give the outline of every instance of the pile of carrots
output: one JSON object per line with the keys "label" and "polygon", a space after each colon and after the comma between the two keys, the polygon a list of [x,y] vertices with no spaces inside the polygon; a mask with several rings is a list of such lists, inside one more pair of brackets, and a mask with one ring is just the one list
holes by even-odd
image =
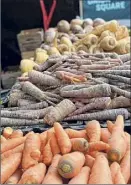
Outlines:
{"label": "pile of carrots", "polygon": [[10,127],[5,127],[1,136],[1,184],[130,184],[130,140],[130,135],[124,131],[124,120],[122,115],[118,115],[115,122],[107,121],[107,128],[101,128],[99,121],[94,120],[87,122],[85,129],[79,131],[71,129],[63,129],[60,123],[56,122],[54,123],[53,127],[42,133],[38,134],[39,133],[29,132],[25,136],[21,130],[14,130]]}

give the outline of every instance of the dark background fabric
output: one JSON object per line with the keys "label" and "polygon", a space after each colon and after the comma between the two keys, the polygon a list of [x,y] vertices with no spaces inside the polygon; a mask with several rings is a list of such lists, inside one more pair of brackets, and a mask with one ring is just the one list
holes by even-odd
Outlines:
{"label": "dark background fabric", "polygon": [[[40,6],[39,0],[1,0],[1,59],[2,69],[4,69],[8,66],[14,65],[18,65],[21,59],[21,57],[17,42],[17,38],[16,37],[18,33],[22,30],[27,29],[39,28],[43,27],[42,14]],[[77,0],[57,0],[57,4],[50,26],[55,26],[59,20],[63,19],[67,20],[69,21],[79,15],[79,1]],[[44,0],[46,7],[48,13],[50,8],[50,7],[53,1],[51,0]]]}

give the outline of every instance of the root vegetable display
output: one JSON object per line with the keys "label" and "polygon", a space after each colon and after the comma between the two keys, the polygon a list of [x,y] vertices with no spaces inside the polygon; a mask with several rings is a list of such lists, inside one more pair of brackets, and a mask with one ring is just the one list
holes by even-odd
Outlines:
{"label": "root vegetable display", "polygon": [[[70,184],[113,184],[127,184],[130,178],[130,134],[124,131],[124,119],[120,114],[115,120],[115,124],[107,120],[108,128],[101,128],[100,124],[97,120],[93,120],[87,123],[87,127],[84,127],[83,130],[68,129],[64,129],[60,123],[54,123],[53,127],[41,133],[28,132],[23,136],[19,138],[11,138],[11,136],[3,142],[1,144],[2,151],[1,154],[1,184],[9,184],[13,183],[18,184],[55,184],[53,183],[61,184],[65,183]],[[3,131],[1,137],[5,137],[3,135],[8,128]],[[17,133],[18,130],[13,129],[13,133]],[[103,131],[104,129],[104,137],[102,137]],[[4,145],[7,149],[2,149]]]}

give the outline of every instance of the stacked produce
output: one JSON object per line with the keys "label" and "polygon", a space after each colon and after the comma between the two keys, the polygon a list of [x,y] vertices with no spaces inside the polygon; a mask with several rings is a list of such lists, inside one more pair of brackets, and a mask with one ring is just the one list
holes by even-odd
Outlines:
{"label": "stacked produce", "polygon": [[84,52],[80,52],[78,53],[73,53],[69,55],[58,56],[54,55],[50,57],[47,61],[40,65],[34,66],[34,70],[30,71],[27,75],[19,77],[19,81],[17,85],[12,88],[9,99],[9,107],[1,109],[1,125],[6,126],[10,125],[14,126],[27,125],[36,125],[45,123],[52,126],[55,121],[86,120],[90,120],[94,119],[101,120],[115,120],[117,115],[123,115],[125,119],[130,119],[130,87],[131,89],[130,80],[130,54],[118,55],[115,53],[110,53],[88,54]]}
{"label": "stacked produce", "polygon": [[13,130],[12,128],[8,127],[5,128],[1,137],[1,184],[12,184],[68,184],[125,184],[130,183],[130,135],[126,132],[124,132],[124,120],[123,116],[119,115],[114,123],[110,121],[107,121],[107,128],[101,128],[99,122],[95,120],[87,122],[85,129],[79,131],[71,129],[65,129],[65,131],[59,122],[55,122],[53,127],[46,131],[42,133],[38,134],[39,133],[29,132],[25,136],[21,130]]}

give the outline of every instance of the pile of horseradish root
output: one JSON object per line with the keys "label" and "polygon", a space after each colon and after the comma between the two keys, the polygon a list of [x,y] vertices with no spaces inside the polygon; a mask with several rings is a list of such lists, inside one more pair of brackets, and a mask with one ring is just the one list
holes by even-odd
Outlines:
{"label": "pile of horseradish root", "polygon": [[130,81],[130,54],[120,55],[114,53],[110,53],[88,54],[82,51],[80,52],[61,56],[53,55],[44,63],[34,67],[34,70],[28,72],[27,76],[22,76],[18,78],[18,82],[14,85],[10,93],[8,107],[1,110],[1,126],[19,126],[43,124],[53,125],[54,122],[59,121],[81,120],[85,120],[89,121],[94,119],[99,120],[115,120],[117,115],[123,115],[124,119],[130,119],[130,90],[131,86]]}
{"label": "pile of horseradish root", "polygon": [[124,132],[124,120],[123,116],[118,115],[114,123],[110,121],[107,121],[107,128],[101,128],[99,122],[95,120],[89,121],[84,129],[79,131],[71,129],[64,129],[59,122],[55,122],[53,127],[47,131],[41,133],[41,134],[30,132],[23,136],[23,132],[20,130],[14,130],[10,127],[6,127],[3,132],[1,136],[1,183],[4,184],[131,184],[130,174],[130,135],[126,132]]}

